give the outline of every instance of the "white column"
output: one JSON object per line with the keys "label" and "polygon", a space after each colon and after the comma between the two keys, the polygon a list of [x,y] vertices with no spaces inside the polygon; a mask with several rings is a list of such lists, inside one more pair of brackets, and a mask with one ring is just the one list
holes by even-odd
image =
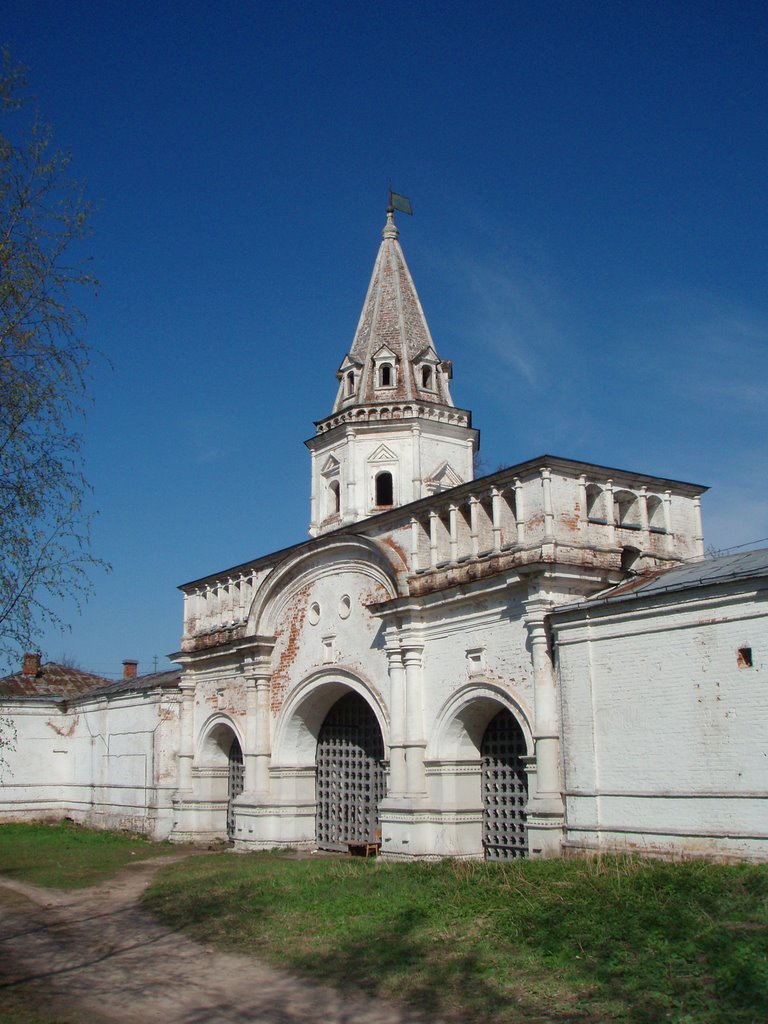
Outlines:
{"label": "white column", "polygon": [[269,792],[269,770],[271,755],[270,707],[271,687],[271,676],[267,674],[260,674],[255,681],[256,696],[255,707],[255,725],[253,769],[254,791],[265,794]]}
{"label": "white column", "polygon": [[479,555],[479,534],[478,515],[479,499],[472,495],[469,500],[470,514],[470,524],[471,554],[473,559],[477,559]]}
{"label": "white column", "polygon": [[455,564],[458,559],[458,510],[456,505],[452,504],[449,507],[449,535],[450,553],[449,558],[450,562]]}
{"label": "white column", "polygon": [[695,520],[694,543],[695,553],[700,557],[704,557],[704,547],[703,528],[701,510],[701,500],[698,495],[693,499]]}
{"label": "white column", "polygon": [[438,558],[438,514],[434,511],[429,511],[430,557],[430,565],[432,569],[436,569]]}
{"label": "white column", "polygon": [[266,794],[269,790],[269,766],[271,754],[270,715],[270,699],[271,677],[267,672],[257,672],[246,680],[246,719],[244,761],[245,771],[245,791],[252,794]]}
{"label": "white column", "polygon": [[559,719],[555,678],[546,626],[546,615],[550,606],[546,600],[534,599],[525,603],[526,615],[525,623],[529,634],[534,682],[535,748],[537,771],[537,794],[531,811],[537,815],[562,815],[563,809],[560,780],[560,766]]}
{"label": "white column", "polygon": [[671,507],[672,495],[671,490],[664,491],[663,508],[665,527],[665,546],[667,551],[671,552],[673,548],[672,519]]}
{"label": "white column", "polygon": [[466,442],[467,452],[467,470],[466,479],[472,481],[475,477],[474,458],[475,450],[473,438],[467,438]]}
{"label": "white column", "polygon": [[525,541],[524,495],[522,482],[519,478],[515,478],[514,482],[516,517],[516,539],[518,545],[523,545]]}
{"label": "white column", "polygon": [[257,720],[258,716],[257,705],[258,690],[257,692],[258,678],[255,674],[247,677],[245,681],[246,691],[246,715],[243,757],[244,763],[244,787],[247,792],[256,792],[256,748]]}
{"label": "white column", "polygon": [[389,795],[395,796],[402,795],[407,791],[406,752],[405,746],[406,734],[406,695],[405,672],[400,648],[395,640],[389,640],[384,648],[388,659],[388,670],[390,686],[390,774]]}
{"label": "white column", "polygon": [[579,478],[579,501],[580,513],[579,518],[582,525],[586,524],[588,519],[587,512],[587,502],[586,477],[583,473]]}
{"label": "white column", "polygon": [[493,553],[499,553],[501,546],[501,494],[498,488],[491,488],[492,510],[492,521],[493,543],[492,547]]}
{"label": "white column", "polygon": [[554,540],[554,520],[551,485],[551,471],[545,467],[540,469],[540,473],[542,484],[543,495],[542,495],[544,518],[544,542],[550,542]]}
{"label": "white column", "polygon": [[407,788],[410,795],[420,795],[426,793],[426,785],[424,769],[424,755],[425,745],[423,719],[422,666],[423,644],[406,643],[401,646],[405,671],[406,709],[405,732]]}
{"label": "white column", "polygon": [[194,754],[194,711],[195,687],[193,683],[182,680],[180,687],[182,699],[180,714],[178,764],[178,790],[182,792],[188,792],[192,790],[192,765]]}
{"label": "white column", "polygon": [[417,500],[422,497],[423,484],[421,466],[421,433],[419,425],[414,425],[411,430],[412,440],[412,500]]}
{"label": "white column", "polygon": [[616,540],[614,502],[613,485],[613,480],[606,480],[604,491],[605,515],[607,527],[608,542],[609,546],[615,546]]}
{"label": "white column", "polygon": [[644,485],[640,488],[638,496],[642,537],[642,550],[646,552],[650,549],[649,517],[648,514],[648,498],[647,489]]}
{"label": "white column", "polygon": [[309,532],[311,536],[316,536],[319,520],[317,504],[317,482],[316,478],[317,470],[317,453],[312,449],[310,453],[311,457],[311,518]]}
{"label": "white column", "polygon": [[344,512],[344,521],[351,522],[356,521],[360,514],[357,501],[356,462],[355,440],[356,436],[354,429],[347,428],[346,434],[347,448],[347,495],[346,508]]}
{"label": "white column", "polygon": [[411,572],[416,572],[420,569],[419,558],[419,532],[420,526],[418,520],[412,516],[410,521],[411,531]]}

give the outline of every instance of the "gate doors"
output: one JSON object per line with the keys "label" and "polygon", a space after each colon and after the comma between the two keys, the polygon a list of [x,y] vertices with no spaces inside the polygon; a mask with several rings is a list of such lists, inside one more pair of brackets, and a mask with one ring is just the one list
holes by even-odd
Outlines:
{"label": "gate doors", "polygon": [[524,810],[527,799],[527,779],[522,758],[527,754],[524,736],[519,725],[509,711],[503,709],[490,722],[485,732],[481,746],[483,810],[483,845],[487,859],[511,859],[527,856],[527,842]]}
{"label": "gate doors", "polygon": [[316,778],[316,838],[318,846],[325,849],[344,850],[348,843],[365,843],[374,841],[379,821],[378,806],[385,794],[383,762],[384,752],[382,735],[375,717],[367,703],[355,693],[348,693],[334,704],[320,729],[316,758],[317,773]]}
{"label": "gate doors", "polygon": [[230,840],[235,837],[235,813],[233,803],[234,798],[243,792],[244,786],[244,776],[243,755],[237,736],[232,741],[228,757],[228,792],[227,815],[227,835]]}

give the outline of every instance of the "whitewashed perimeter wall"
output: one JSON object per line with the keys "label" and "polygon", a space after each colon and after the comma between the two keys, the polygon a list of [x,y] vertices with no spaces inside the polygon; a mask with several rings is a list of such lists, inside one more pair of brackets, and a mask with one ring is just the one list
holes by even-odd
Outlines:
{"label": "whitewashed perimeter wall", "polygon": [[176,786],[176,755],[178,747],[178,696],[156,692],[135,694],[110,700],[80,702],[65,713],[54,703],[9,703],[0,707],[0,714],[12,715],[17,733],[15,750],[8,755],[9,766],[0,789],[0,815],[4,820],[70,816],[81,823],[101,827],[127,829],[163,839],[171,830],[171,799]]}
{"label": "whitewashed perimeter wall", "polygon": [[[768,587],[764,581],[759,589],[690,590],[656,599],[652,607],[636,601],[580,612],[568,613],[556,624],[563,713],[563,742],[568,844],[577,848],[634,849],[653,853],[768,858]],[[738,651],[751,649],[753,666],[744,666]]]}

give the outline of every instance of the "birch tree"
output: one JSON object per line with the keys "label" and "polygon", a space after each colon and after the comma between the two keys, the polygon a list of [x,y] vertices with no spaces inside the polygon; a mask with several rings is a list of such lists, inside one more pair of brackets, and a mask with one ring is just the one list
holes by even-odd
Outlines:
{"label": "birch tree", "polygon": [[85,318],[77,302],[97,284],[78,254],[89,229],[90,207],[77,183],[70,179],[70,156],[54,147],[51,128],[43,122],[26,93],[25,73],[4,51],[0,85],[0,663],[16,663],[20,652],[32,648],[45,624],[61,625],[61,600],[82,600],[90,591],[89,572],[98,562],[90,552],[90,521],[82,503],[88,487],[84,474],[81,431],[88,398],[90,349],[84,338]]}

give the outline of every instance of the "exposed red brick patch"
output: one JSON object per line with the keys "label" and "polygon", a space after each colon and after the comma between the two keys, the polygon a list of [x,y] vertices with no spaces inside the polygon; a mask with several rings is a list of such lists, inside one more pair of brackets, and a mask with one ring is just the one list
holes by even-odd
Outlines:
{"label": "exposed red brick patch", "polygon": [[408,559],[406,554],[402,547],[393,539],[391,537],[381,538],[380,544],[389,548],[398,556],[402,564],[403,569],[408,569]]}
{"label": "exposed red brick patch", "polygon": [[56,733],[65,738],[71,737],[74,733],[79,722],[79,715],[75,715],[67,729],[62,726],[57,726],[53,721],[49,720],[45,723]]}
{"label": "exposed red brick patch", "polygon": [[578,532],[580,525],[580,520],[578,515],[563,514],[561,517],[561,523],[565,529],[571,532]]}
{"label": "exposed red brick patch", "polygon": [[277,665],[272,676],[271,704],[273,713],[277,713],[282,706],[286,689],[290,681],[290,671],[298,655],[305,618],[306,608],[311,588],[308,584],[293,596],[287,607],[279,627],[276,631],[276,649],[280,648],[282,636],[286,636],[285,644],[280,653]]}

